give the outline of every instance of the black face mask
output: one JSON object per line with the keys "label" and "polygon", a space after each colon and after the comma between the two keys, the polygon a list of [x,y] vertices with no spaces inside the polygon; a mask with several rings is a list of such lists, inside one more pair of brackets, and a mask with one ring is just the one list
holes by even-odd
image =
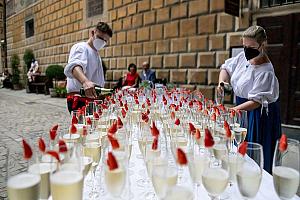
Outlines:
{"label": "black face mask", "polygon": [[245,56],[247,60],[247,61],[252,59],[256,57],[260,54],[260,51],[257,49],[252,48],[248,47],[244,47],[244,50]]}

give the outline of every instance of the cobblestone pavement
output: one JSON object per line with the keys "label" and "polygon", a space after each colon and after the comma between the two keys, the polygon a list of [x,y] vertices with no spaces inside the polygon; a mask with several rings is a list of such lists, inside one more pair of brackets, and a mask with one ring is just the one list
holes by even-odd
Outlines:
{"label": "cobblestone pavement", "polygon": [[69,115],[66,106],[66,100],[61,98],[51,98],[48,94],[48,96],[41,94],[27,94],[24,90],[16,91],[5,89],[0,89],[0,200],[6,199],[6,177],[12,175],[19,173],[26,170],[27,162],[23,161],[22,156],[22,150],[21,141],[24,137],[30,144],[37,144],[37,138],[43,135],[47,142],[49,139],[48,132],[52,125],[58,123],[60,126],[60,132],[65,131],[69,120]]}

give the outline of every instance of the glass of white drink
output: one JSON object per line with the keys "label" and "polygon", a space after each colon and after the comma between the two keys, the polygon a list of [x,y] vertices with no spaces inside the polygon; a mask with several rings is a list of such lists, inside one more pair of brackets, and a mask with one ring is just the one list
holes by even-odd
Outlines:
{"label": "glass of white drink", "polygon": [[48,199],[50,195],[50,174],[56,169],[56,165],[58,165],[54,162],[50,163],[49,162],[47,163],[36,163],[32,165],[29,166],[28,171],[29,173],[39,175],[41,179],[40,186],[40,199]]}
{"label": "glass of white drink", "polygon": [[246,128],[236,127],[238,128],[233,128],[233,133],[235,141],[237,144],[238,147],[245,139],[247,134],[247,130]]}
{"label": "glass of white drink", "polygon": [[168,165],[168,160],[166,159],[164,160],[159,161],[161,162],[153,162],[152,165],[152,181],[155,192],[159,199],[163,199],[166,196],[167,190],[173,187],[177,184],[177,168],[172,166]]}
{"label": "glass of white drink", "polygon": [[90,198],[95,197],[93,198],[97,198],[99,196],[99,192],[96,191],[96,187],[95,186],[96,180],[95,175],[96,169],[100,161],[101,155],[101,144],[98,142],[86,142],[83,146],[83,152],[84,156],[91,157],[93,161],[92,162],[91,171],[92,171],[91,175],[91,179],[90,184],[92,185],[92,189],[89,195]]}
{"label": "glass of white drink", "polygon": [[217,166],[215,165],[211,162],[204,170],[202,174],[202,183],[204,187],[208,193],[212,200],[213,199],[218,199],[220,195],[224,192],[227,187],[229,179],[229,175],[228,168],[222,167],[223,163],[221,161],[221,164]]}
{"label": "glass of white drink", "polygon": [[58,170],[53,171],[50,177],[51,192],[52,198],[54,200],[81,200],[83,196],[83,165],[80,163],[82,162],[81,155],[81,148],[79,144],[74,144],[70,157],[70,159],[64,163],[60,166],[59,166]]}
{"label": "glass of white drink", "polygon": [[273,177],[274,187],[277,194],[279,198],[283,200],[287,200],[293,198],[299,188],[299,167],[300,163],[299,158],[299,151],[300,147],[299,145],[299,141],[291,139],[286,139],[285,143],[283,139],[282,142],[278,140],[276,145],[273,164]]}
{"label": "glass of white drink", "polygon": [[204,169],[205,169],[209,166],[210,160],[210,159],[209,155],[207,151],[204,150],[200,152],[196,152],[188,157],[188,166],[190,174],[190,175],[195,186],[195,199],[198,199],[199,197],[199,191],[198,191],[202,183],[202,176]]}
{"label": "glass of white drink", "polygon": [[263,150],[261,145],[257,143],[248,142],[247,145],[247,149],[246,154],[244,157],[244,161],[241,166],[237,169],[236,177],[238,188],[242,197],[246,199],[250,199],[255,197],[260,187],[262,177],[263,163]]}
{"label": "glass of white drink", "polygon": [[[23,153],[19,152],[17,147],[17,151],[10,151],[9,147],[5,148],[6,152],[3,152],[7,160],[5,160],[7,165],[5,165],[6,169],[6,177],[8,178],[7,183],[7,187],[8,199],[13,200],[17,200],[21,199],[28,200],[39,200],[40,196],[40,192],[41,178],[40,174],[37,173],[33,174],[27,171],[27,166],[28,166],[37,159],[35,152],[31,147],[32,146],[23,139]],[[24,164],[20,165],[20,164],[24,158],[27,161],[23,162]]]}
{"label": "glass of white drink", "polygon": [[105,149],[103,162],[104,168],[104,178],[106,189],[110,195],[113,199],[120,199],[120,197],[125,187],[126,181],[126,166],[125,161],[126,163],[126,158],[124,157],[123,159],[115,157],[114,153],[108,150],[110,149],[108,148]]}
{"label": "glass of white drink", "polygon": [[11,177],[8,179],[7,186],[8,198],[11,200],[21,200],[19,199],[26,200],[37,200],[41,197],[39,195],[40,187],[40,183],[41,179],[39,175],[35,174],[27,173],[28,172],[24,173],[21,173]]}

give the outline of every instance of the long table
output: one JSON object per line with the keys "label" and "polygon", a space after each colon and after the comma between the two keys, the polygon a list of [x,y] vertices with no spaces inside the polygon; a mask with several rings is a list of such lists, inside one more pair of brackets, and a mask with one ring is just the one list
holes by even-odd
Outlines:
{"label": "long table", "polygon": [[[133,137],[132,148],[132,152],[129,164],[128,172],[129,178],[128,183],[120,199],[141,200],[146,200],[146,194],[155,193],[152,184],[148,184],[148,187],[143,187],[139,184],[139,180],[146,176],[148,176],[144,160],[139,157],[141,156],[136,137]],[[280,200],[276,194],[273,184],[273,180],[272,176],[265,171],[263,171],[262,182],[259,191],[254,199],[257,200]],[[230,190],[230,200],[241,200],[242,198],[235,183]],[[185,187],[188,187],[193,192],[193,185],[190,178],[189,173],[186,168],[183,173],[184,183],[185,181]],[[198,199],[205,200],[211,200],[207,193],[202,184],[198,191]],[[94,199],[88,196],[92,188],[85,185],[83,193],[83,200],[87,200]],[[102,192],[98,198],[94,198],[100,200],[107,199],[111,199],[107,193],[107,192]],[[105,191],[105,187],[103,175],[99,183],[104,190]],[[292,200],[300,200],[299,196],[295,196]],[[98,177],[101,172],[98,168]],[[52,200],[51,196],[48,200]]]}

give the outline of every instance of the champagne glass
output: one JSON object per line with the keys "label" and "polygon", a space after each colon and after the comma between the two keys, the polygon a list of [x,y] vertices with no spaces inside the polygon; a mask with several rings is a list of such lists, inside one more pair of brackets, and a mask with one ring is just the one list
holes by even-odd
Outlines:
{"label": "champagne glass", "polygon": [[227,168],[223,166],[223,162],[221,162],[221,164],[216,166],[212,161],[208,166],[209,167],[205,168],[202,174],[202,181],[203,185],[211,199],[219,199],[219,197],[225,190],[228,184],[229,176],[228,168]]}
{"label": "champagne glass", "polygon": [[224,103],[224,89],[222,89],[220,90],[217,86],[215,89],[215,101],[216,105],[219,105]]}
{"label": "champagne glass", "polygon": [[97,198],[99,196],[99,192],[97,191],[95,186],[97,181],[95,177],[95,175],[96,169],[100,161],[101,155],[101,144],[98,142],[88,142],[83,145],[83,150],[84,156],[91,157],[93,161],[92,164],[92,171],[91,175],[92,185],[92,190],[89,195],[90,198],[95,197],[93,198]]}
{"label": "champagne glass", "polygon": [[[82,162],[81,157],[81,152],[82,150],[80,144],[76,143],[73,143],[73,146],[70,158],[67,162],[62,163],[58,163],[58,169],[54,171],[53,172],[50,176],[51,192],[52,198],[53,200],[72,199],[77,200],[81,200],[83,196],[83,176],[82,171],[83,167],[81,163]],[[65,194],[63,195],[60,194]]]}
{"label": "champagne glass", "polygon": [[273,165],[273,177],[274,187],[277,194],[279,198],[283,200],[287,200],[293,198],[299,188],[299,151],[300,148],[299,141],[291,139],[287,139],[287,150],[281,149],[280,151],[280,144],[279,140],[277,141],[275,151]]}
{"label": "champagne glass", "polygon": [[[123,158],[119,157],[113,152],[109,146],[105,148],[104,153],[103,161],[104,171],[104,179],[106,187],[106,189],[110,195],[113,199],[120,199],[120,197],[125,187],[126,181],[126,159],[123,154]],[[112,153],[115,157],[117,164],[116,168],[112,169],[108,166],[109,160],[108,162],[109,154],[110,153]]]}
{"label": "champagne glass", "polygon": [[237,147],[239,147],[239,146],[245,139],[247,134],[247,130],[246,128],[236,127],[238,128],[233,128],[233,133],[235,142],[237,143]]}
{"label": "champagne glass", "polygon": [[[40,185],[41,179],[39,175],[27,172],[28,162],[29,161],[23,161],[22,154],[22,152],[17,150],[13,150],[8,148],[6,148],[7,152],[7,167],[6,171],[8,180],[7,181],[7,188],[8,198],[12,200],[24,199],[25,200],[37,200],[39,199],[39,195]],[[16,170],[17,167],[22,170]]]}
{"label": "champagne glass", "polygon": [[188,159],[188,166],[190,174],[190,175],[195,186],[195,190],[194,195],[195,193],[195,199],[200,199],[199,190],[202,183],[202,176],[204,169],[206,169],[209,165],[210,161],[209,154],[206,149],[202,151],[195,151],[195,153],[194,154],[189,156]]}
{"label": "champagne glass", "polygon": [[240,193],[244,199],[250,199],[255,197],[259,189],[261,183],[263,166],[263,150],[261,145],[257,143],[248,142],[247,145],[247,149],[246,154],[244,157],[244,161],[238,170],[236,176],[238,188],[240,192]]}
{"label": "champagne glass", "polygon": [[169,189],[173,187],[177,184],[177,168],[168,164],[168,162],[167,157],[163,158],[161,157],[160,159],[153,162],[152,165],[152,181],[155,192],[159,199],[164,199],[168,190]]}

